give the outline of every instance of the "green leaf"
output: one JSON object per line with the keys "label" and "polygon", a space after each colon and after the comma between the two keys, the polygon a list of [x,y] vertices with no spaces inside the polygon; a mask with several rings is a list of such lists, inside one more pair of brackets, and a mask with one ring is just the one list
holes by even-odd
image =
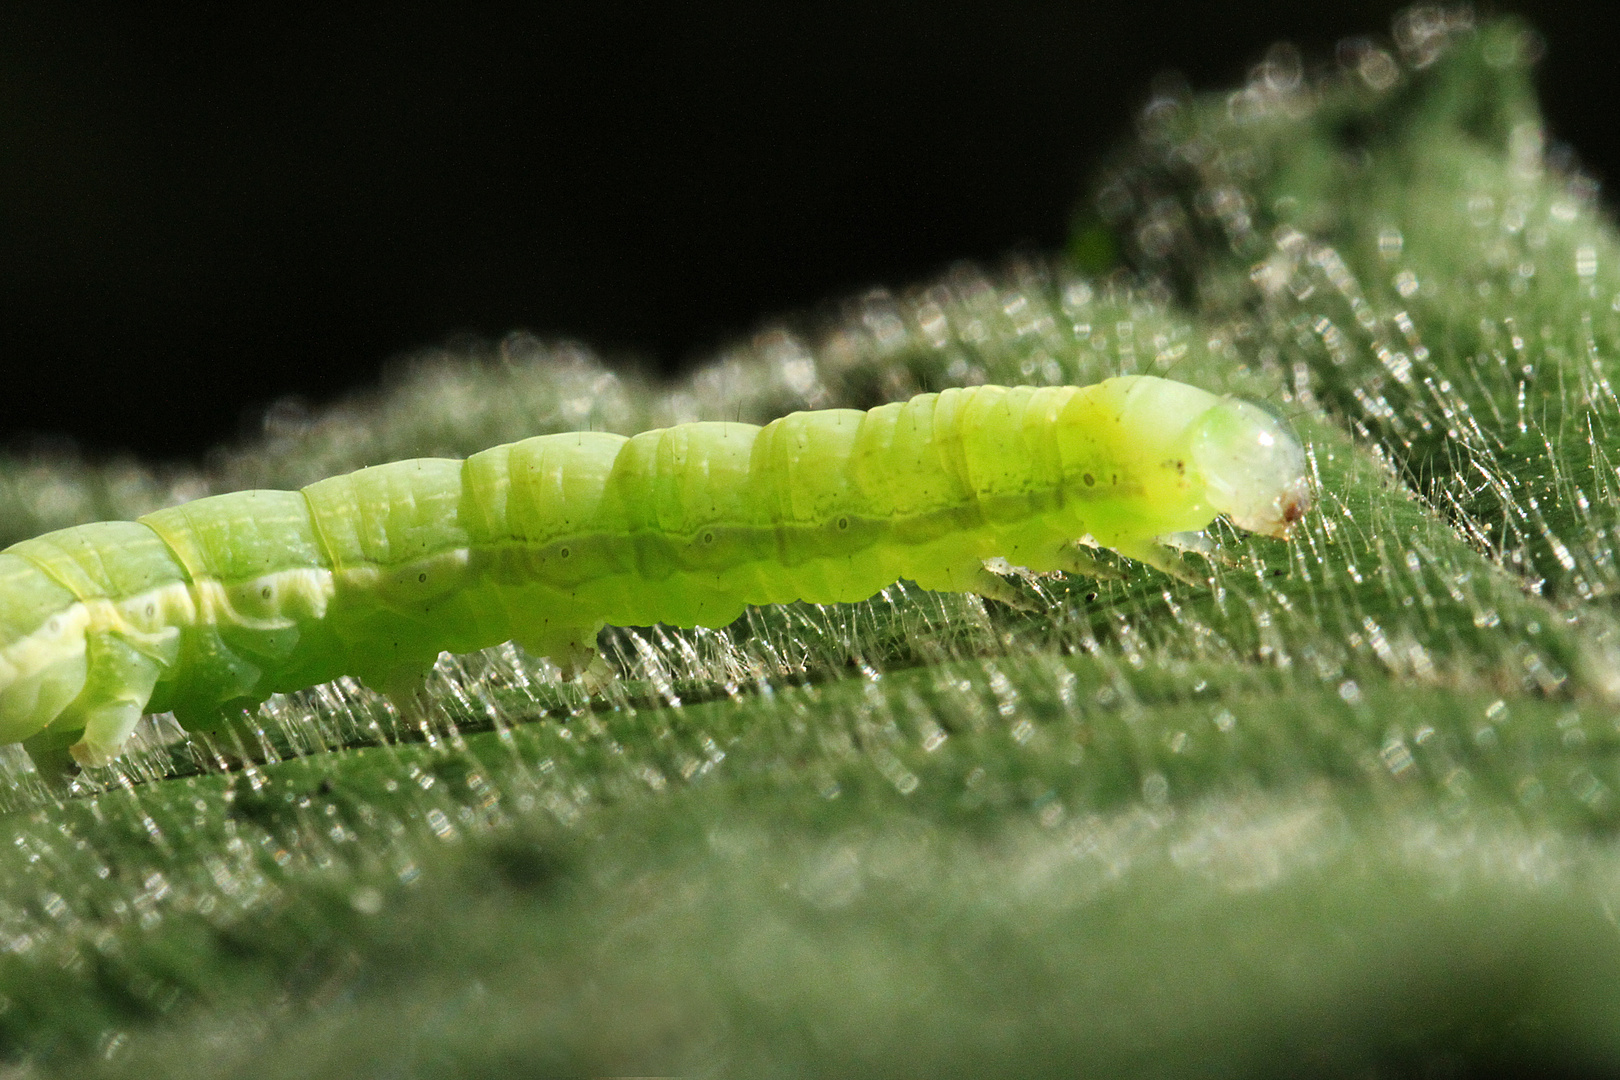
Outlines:
{"label": "green leaf", "polygon": [[486,355],[427,355],[381,391],[323,415],[282,417],[260,444],[221,452],[207,476],[15,462],[3,472],[11,534],[235,486],[291,486],[381,459],[472,450],[526,434],[589,427],[625,431],[698,418],[762,420],[791,408],[871,405],[956,383],[1085,383],[1121,372],[1152,372],[1273,402],[1307,441],[1319,501],[1289,544],[1218,532],[1225,557],[1203,589],[1130,565],[1121,581],[1027,578],[1039,615],[900,585],[861,605],[761,608],[725,630],[615,629],[602,642],[620,677],[594,698],[511,646],[439,662],[432,722],[416,730],[349,681],[274,700],[216,736],[169,743],[160,724],[127,763],[62,782],[12,755],[0,863],[0,1047],[24,1072],[80,1076],[895,1075],[1403,1074],[1554,1064],[1570,1072],[1620,1067],[1620,936],[1616,935],[1620,640],[1612,604],[1620,526],[1620,409],[1607,370],[1620,353],[1620,246],[1587,181],[1545,164],[1523,26],[1419,8],[1402,17],[1393,47],[1348,49],[1343,67],[1316,77],[1280,49],[1235,93],[1153,102],[1138,143],[1121,151],[1070,251],[1087,272],[1126,259],[1106,280],[1035,260],[858,298],[830,322],[769,327],[673,389],[607,371],[579,347],[514,336]]}

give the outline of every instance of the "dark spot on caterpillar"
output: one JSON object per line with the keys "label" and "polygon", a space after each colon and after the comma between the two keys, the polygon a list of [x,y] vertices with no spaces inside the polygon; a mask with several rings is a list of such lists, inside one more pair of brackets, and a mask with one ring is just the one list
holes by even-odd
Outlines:
{"label": "dark spot on caterpillar", "polygon": [[569,547],[565,546],[559,549],[559,557],[565,559],[569,558],[571,553]]}
{"label": "dark spot on caterpillar", "polygon": [[268,601],[272,596],[272,588],[266,584],[261,590],[261,598]]}
{"label": "dark spot on caterpillar", "polygon": [[1173,463],[1175,468],[1179,475],[1185,475],[1186,468],[1184,460],[1178,460]]}
{"label": "dark spot on caterpillar", "polygon": [[845,516],[840,516],[837,520],[837,528],[840,530],[847,530],[849,526],[849,519]]}
{"label": "dark spot on caterpillar", "polygon": [[427,574],[425,571],[420,573],[418,579],[419,583],[425,583],[427,579]]}
{"label": "dark spot on caterpillar", "polygon": [[1113,486],[1118,484],[1118,478],[1117,474],[1112,474],[1110,482]]}
{"label": "dark spot on caterpillar", "polygon": [[703,534],[703,543],[707,545],[713,543],[715,538],[713,531],[708,531]]}
{"label": "dark spot on caterpillar", "polygon": [[1095,483],[1095,479],[1093,475],[1088,472],[1088,473],[1083,474],[1083,481],[1088,486],[1093,486]]}

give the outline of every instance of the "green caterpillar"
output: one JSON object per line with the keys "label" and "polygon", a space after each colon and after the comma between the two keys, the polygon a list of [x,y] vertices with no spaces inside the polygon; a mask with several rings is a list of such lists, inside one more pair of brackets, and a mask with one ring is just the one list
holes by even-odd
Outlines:
{"label": "green caterpillar", "polygon": [[223,709],[352,674],[398,703],[409,702],[440,651],[466,652],[511,640],[576,675],[595,659],[595,636],[604,625],[725,626],[752,604],[860,601],[902,577],[928,588],[1018,598],[983,562],[994,557],[1036,571],[1099,572],[1078,537],[1187,578],[1166,537],[1206,527],[1218,513],[1250,531],[1282,538],[1310,504],[1300,444],[1258,406],[1155,377],[1120,377],[1087,387],[953,389],[870,410],[796,412],[767,425],[697,422],[625,437],[596,432],[547,435],[496,447],[464,460],[421,458],[367,468],[292,491],[251,490],[201,499],[128,521],[64,528],[0,551],[0,740],[50,750],[78,737],[69,750],[81,764],[105,764],[118,756],[142,713],[171,710],[187,728],[218,723]]}

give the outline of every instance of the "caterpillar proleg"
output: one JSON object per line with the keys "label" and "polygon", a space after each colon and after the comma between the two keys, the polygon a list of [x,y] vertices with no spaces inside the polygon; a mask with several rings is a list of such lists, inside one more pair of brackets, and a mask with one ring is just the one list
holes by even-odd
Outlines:
{"label": "caterpillar proleg", "polygon": [[996,558],[1035,571],[1096,572],[1078,537],[1185,578],[1189,575],[1164,538],[1204,528],[1220,513],[1242,529],[1281,538],[1310,505],[1300,444],[1259,406],[1166,379],[1120,376],[1088,387],[978,387],[931,393],[864,412],[844,409],[794,413],[764,426],[700,421],[626,437],[594,432],[546,435],[495,447],[462,460],[423,457],[364,469],[292,491],[246,491],[204,498],[128,521],[72,526],[0,551],[0,741],[69,748],[80,764],[104,764],[118,756],[142,713],[172,710],[184,726],[204,729],[231,708],[350,674],[399,702],[443,651],[467,652],[510,640],[576,674],[595,658],[595,636],[604,625],[725,626],[752,604],[860,601],[903,577],[926,588],[1013,597],[984,561]]}

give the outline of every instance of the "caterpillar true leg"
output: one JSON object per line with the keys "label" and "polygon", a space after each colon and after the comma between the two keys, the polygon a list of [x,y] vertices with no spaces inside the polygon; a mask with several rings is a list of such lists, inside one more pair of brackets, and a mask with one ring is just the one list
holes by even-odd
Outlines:
{"label": "caterpillar true leg", "polygon": [[1068,542],[1059,549],[1059,569],[1099,580],[1119,580],[1124,576],[1115,568],[1096,559],[1085,545],[1076,540]]}
{"label": "caterpillar true leg", "polygon": [[1210,564],[1224,568],[1231,568],[1237,566],[1237,562],[1229,552],[1223,549],[1206,534],[1191,532],[1173,533],[1158,539],[1163,546],[1180,553],[1195,553]]}
{"label": "caterpillar true leg", "polygon": [[1178,550],[1156,539],[1123,541],[1115,546],[1121,554],[1152,567],[1185,584],[1196,586],[1206,586],[1209,582],[1208,575],[1199,575]]}
{"label": "caterpillar true leg", "polygon": [[1041,606],[1014,585],[1005,577],[986,568],[982,567],[966,590],[987,599],[992,599],[1020,611],[1036,612],[1041,610]]}

